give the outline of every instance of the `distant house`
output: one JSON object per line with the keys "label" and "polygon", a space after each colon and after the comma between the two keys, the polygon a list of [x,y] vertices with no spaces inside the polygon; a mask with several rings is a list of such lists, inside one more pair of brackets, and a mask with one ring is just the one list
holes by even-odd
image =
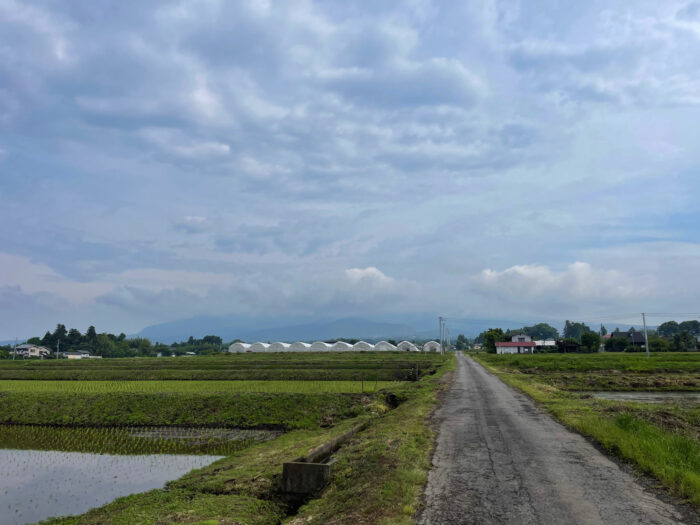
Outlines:
{"label": "distant house", "polygon": [[102,356],[91,355],[89,351],[85,350],[78,350],[76,351],[66,352],[62,352],[60,355],[65,358],[70,359],[101,359]]}
{"label": "distant house", "polygon": [[559,352],[566,353],[570,353],[579,352],[581,344],[574,340],[566,339],[561,340],[557,340],[556,343]]}
{"label": "distant house", "polygon": [[497,354],[530,354],[534,351],[536,344],[531,337],[525,334],[517,334],[511,338],[511,342],[496,342],[495,345]]}
{"label": "distant house", "polygon": [[634,331],[621,331],[619,332],[613,332],[611,335],[612,339],[616,339],[623,338],[626,340],[628,346],[645,346],[645,341],[644,336],[642,332]]}
{"label": "distant house", "polygon": [[540,350],[551,350],[555,349],[557,345],[555,339],[549,338],[551,339],[539,340],[534,341],[537,349]]}
{"label": "distant house", "polygon": [[51,350],[45,347],[37,345],[29,344],[20,344],[22,345],[17,345],[15,349],[16,355],[21,356],[26,358],[37,357],[42,358],[49,355],[51,352]]}

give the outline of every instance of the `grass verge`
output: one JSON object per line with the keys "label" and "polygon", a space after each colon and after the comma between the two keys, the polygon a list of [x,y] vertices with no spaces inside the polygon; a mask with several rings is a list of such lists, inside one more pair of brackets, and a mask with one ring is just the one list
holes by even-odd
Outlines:
{"label": "grass verge", "polygon": [[691,501],[696,507],[700,507],[700,443],[691,429],[664,426],[651,415],[665,411],[664,407],[654,407],[641,403],[625,403],[591,399],[580,394],[564,391],[550,384],[541,383],[536,374],[522,372],[510,366],[502,367],[491,357],[476,354],[474,358],[508,384],[524,392],[542,405],[565,425],[596,441],[608,452],[636,466],[643,472],[655,477],[673,492]]}

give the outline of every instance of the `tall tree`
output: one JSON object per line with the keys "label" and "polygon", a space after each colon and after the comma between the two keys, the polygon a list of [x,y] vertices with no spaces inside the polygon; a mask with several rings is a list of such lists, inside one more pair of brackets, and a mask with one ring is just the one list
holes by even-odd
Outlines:
{"label": "tall tree", "polygon": [[600,326],[600,335],[603,336],[607,335],[608,332],[606,328],[602,323]]}
{"label": "tall tree", "polygon": [[675,321],[669,321],[665,322],[658,326],[657,330],[658,334],[662,337],[672,337],[677,334],[681,331],[679,324]]}
{"label": "tall tree", "polygon": [[574,322],[566,320],[563,334],[565,338],[569,338],[577,340],[579,342],[581,342],[581,337],[583,333],[591,332],[592,330],[585,323],[579,322]]}
{"label": "tall tree", "polygon": [[506,339],[505,334],[502,329],[498,328],[490,329],[483,333],[483,346],[486,351],[490,353],[496,353],[495,343],[503,341]]}
{"label": "tall tree", "polygon": [[600,335],[594,332],[591,331],[581,334],[581,345],[585,348],[587,352],[593,353],[598,351],[600,344],[601,339]]}

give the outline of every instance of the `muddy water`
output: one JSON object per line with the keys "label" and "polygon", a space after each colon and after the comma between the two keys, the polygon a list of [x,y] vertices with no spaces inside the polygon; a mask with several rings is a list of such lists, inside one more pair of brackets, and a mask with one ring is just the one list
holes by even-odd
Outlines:
{"label": "muddy water", "polygon": [[632,392],[621,392],[610,391],[606,392],[585,392],[596,398],[609,400],[641,402],[648,403],[667,403],[669,402],[700,403],[700,392],[640,392],[636,391]]}
{"label": "muddy water", "polygon": [[122,496],[163,487],[167,481],[179,478],[191,470],[203,467],[220,458],[220,456],[192,455],[106,455],[72,452],[0,449],[0,525],[23,525],[45,519],[49,517],[83,513],[91,508],[100,506]]}

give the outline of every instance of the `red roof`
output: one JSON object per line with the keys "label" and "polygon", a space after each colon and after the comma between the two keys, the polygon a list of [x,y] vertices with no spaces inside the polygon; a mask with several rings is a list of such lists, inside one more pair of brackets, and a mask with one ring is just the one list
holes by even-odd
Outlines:
{"label": "red roof", "polygon": [[536,346],[536,343],[532,341],[528,342],[497,342],[496,341],[495,346],[499,347],[519,347]]}

